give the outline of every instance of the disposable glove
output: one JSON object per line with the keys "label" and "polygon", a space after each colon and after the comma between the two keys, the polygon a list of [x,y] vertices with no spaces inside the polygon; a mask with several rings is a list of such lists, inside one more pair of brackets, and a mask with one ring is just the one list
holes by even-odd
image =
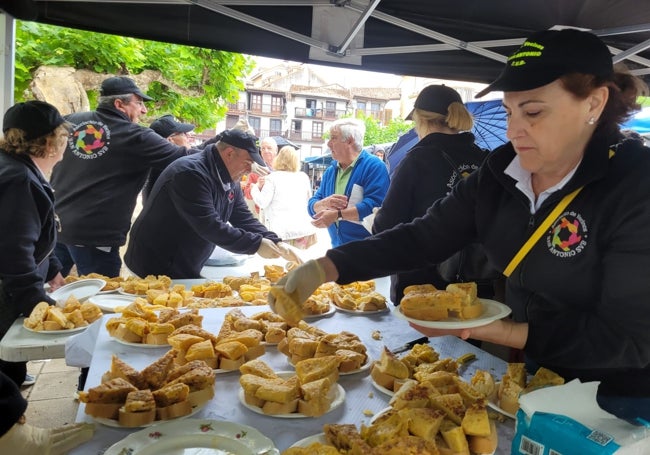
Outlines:
{"label": "disposable glove", "polygon": [[262,166],[255,162],[254,161],[251,165],[251,172],[255,173],[261,176],[265,176],[269,174],[270,172],[268,168]]}
{"label": "disposable glove", "polygon": [[263,239],[257,251],[257,254],[264,258],[269,259],[277,258],[281,256],[281,252],[277,245],[272,241],[268,239]]}
{"label": "disposable glove", "polygon": [[[310,260],[297,268],[287,273],[276,285],[283,287],[285,293],[289,295],[295,303],[301,306],[325,280],[325,272],[321,265],[315,260]],[[275,306],[275,297],[269,292],[268,301],[269,305],[273,311],[276,311]]]}
{"label": "disposable glove", "polygon": [[28,424],[23,424],[17,423],[4,435],[0,439],[0,453],[7,454],[17,454],[62,455],[67,453],[72,449],[91,439],[93,435],[95,428],[94,424],[80,423],[49,429],[35,427]]}
{"label": "disposable glove", "polygon": [[292,246],[284,242],[280,242],[276,245],[280,251],[281,256],[288,261],[294,262],[299,265],[303,263],[303,261]]}

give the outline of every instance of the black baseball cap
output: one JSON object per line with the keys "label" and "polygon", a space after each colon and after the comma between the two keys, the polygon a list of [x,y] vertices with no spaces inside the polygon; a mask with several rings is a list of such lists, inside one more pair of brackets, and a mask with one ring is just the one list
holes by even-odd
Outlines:
{"label": "black baseball cap", "polygon": [[101,96],[110,96],[117,95],[136,94],[146,101],[154,100],[142,92],[131,78],[124,76],[117,76],[105,79],[101,84],[100,93]]}
{"label": "black baseball cap", "polygon": [[30,141],[50,133],[59,126],[65,123],[65,119],[60,114],[56,107],[46,102],[40,101],[28,101],[15,104],[6,111],[3,120],[3,132],[6,133],[9,129],[14,128],[25,131],[25,140]]}
{"label": "black baseball cap", "polygon": [[527,38],[520,48],[508,57],[506,66],[498,78],[475,96],[479,98],[491,91],[522,91],[534,89],[548,84],[566,74],[577,73],[589,74],[606,79],[612,76],[613,72],[612,56],[608,48],[602,40],[592,33],[574,29],[548,30],[537,32]]}
{"label": "black baseball cap", "polygon": [[164,138],[168,138],[170,136],[175,133],[186,133],[191,131],[194,129],[194,125],[187,123],[183,123],[179,122],[170,114],[161,117],[157,119],[151,123],[150,128],[154,130],[158,134]]}
{"label": "black baseball cap", "polygon": [[260,165],[266,167],[266,165],[259,152],[258,141],[257,137],[249,133],[239,129],[232,129],[228,130],[225,130],[216,137],[218,141],[223,142],[234,147],[246,150],[255,162]]}
{"label": "black baseball cap", "polygon": [[420,92],[415,101],[413,109],[404,120],[412,120],[415,109],[420,109],[425,111],[437,113],[446,116],[448,112],[448,106],[454,102],[463,103],[462,99],[457,91],[447,86],[443,85],[431,85],[426,87]]}

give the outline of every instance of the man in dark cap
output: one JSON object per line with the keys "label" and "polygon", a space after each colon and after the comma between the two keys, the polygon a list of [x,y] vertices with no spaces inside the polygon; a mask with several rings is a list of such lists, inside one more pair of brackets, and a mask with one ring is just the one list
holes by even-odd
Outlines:
{"label": "man in dark cap", "polygon": [[[191,146],[188,135],[194,128],[193,124],[178,122],[170,113],[157,119],[151,123],[150,128],[158,134],[173,144],[185,147],[189,149]],[[151,192],[154,184],[162,171],[156,169],[152,169],[142,190],[142,196],[144,202]]]}
{"label": "man in dark cap", "polygon": [[199,278],[202,268],[216,245],[233,253],[248,254],[258,254],[265,258],[283,258],[300,263],[299,259],[291,248],[256,219],[246,205],[240,184],[241,176],[250,172],[254,165],[265,166],[257,146],[257,138],[251,134],[238,129],[230,129],[217,136],[217,141],[200,152],[175,161],[162,172],[151,194],[131,230],[125,261],[130,270],[140,276],[153,275],[166,275],[176,279]]}
{"label": "man in dark cap", "polygon": [[56,253],[64,265],[63,273],[67,273],[72,265],[65,257],[70,257],[76,265],[79,274],[99,273],[110,277],[119,276],[122,263],[119,253],[119,247],[125,243],[137,197],[142,188],[150,169],[162,170],[171,162],[187,154],[187,148],[170,143],[150,129],[137,124],[139,118],[147,112],[144,102],[153,100],[139,89],[133,80],[124,76],[106,78],[101,85],[99,102],[96,111],[70,114],[66,119],[74,125],[63,160],[55,167],[51,181],[56,193],[56,209],[61,221],[61,231]]}

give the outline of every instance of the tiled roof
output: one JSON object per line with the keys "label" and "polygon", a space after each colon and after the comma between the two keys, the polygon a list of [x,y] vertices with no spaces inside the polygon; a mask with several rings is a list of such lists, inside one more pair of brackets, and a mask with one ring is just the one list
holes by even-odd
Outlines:
{"label": "tiled roof", "polygon": [[338,84],[329,85],[318,87],[313,87],[301,85],[292,85],[289,90],[292,95],[308,95],[333,98],[350,99],[351,95],[350,91]]}
{"label": "tiled roof", "polygon": [[352,96],[356,99],[360,98],[382,100],[397,100],[401,99],[401,90],[398,88],[364,88],[356,87],[351,89]]}

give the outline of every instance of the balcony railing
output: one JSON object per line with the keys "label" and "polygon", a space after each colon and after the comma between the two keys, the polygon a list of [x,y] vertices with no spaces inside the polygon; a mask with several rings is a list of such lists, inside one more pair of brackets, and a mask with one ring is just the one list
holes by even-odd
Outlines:
{"label": "balcony railing", "polygon": [[246,110],[246,103],[244,102],[238,102],[236,103],[228,103],[228,113],[232,114],[237,113],[244,113]]}
{"label": "balcony railing", "polygon": [[317,133],[306,131],[291,131],[289,134],[289,139],[297,141],[312,142],[323,142],[324,140],[322,133]]}
{"label": "balcony railing", "polygon": [[279,106],[274,104],[262,104],[252,103],[249,108],[249,113],[256,114],[262,114],[275,115],[280,116],[285,110],[283,106]]}
{"label": "balcony railing", "polygon": [[309,118],[327,120],[335,120],[341,117],[346,114],[346,110],[328,109],[317,109],[297,107],[294,110],[294,118]]}

